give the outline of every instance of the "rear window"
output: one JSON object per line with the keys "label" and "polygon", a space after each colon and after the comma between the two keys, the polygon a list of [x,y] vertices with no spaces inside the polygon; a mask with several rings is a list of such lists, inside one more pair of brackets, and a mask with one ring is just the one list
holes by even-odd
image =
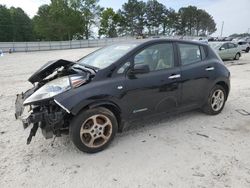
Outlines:
{"label": "rear window", "polygon": [[246,42],[240,42],[237,44],[242,45],[246,45],[248,43]]}
{"label": "rear window", "polygon": [[182,65],[186,65],[199,62],[202,60],[202,53],[204,54],[204,58],[205,56],[205,52],[202,46],[202,50],[204,52],[201,52],[200,46],[198,45],[193,44],[189,44],[179,43],[178,45],[179,47],[181,59]]}

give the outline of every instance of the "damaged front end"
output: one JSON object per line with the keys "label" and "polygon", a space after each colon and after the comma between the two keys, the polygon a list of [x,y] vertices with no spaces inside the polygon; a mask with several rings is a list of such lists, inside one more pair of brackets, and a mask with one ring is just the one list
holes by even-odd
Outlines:
{"label": "damaged front end", "polygon": [[58,102],[53,97],[69,90],[74,89],[83,85],[89,82],[95,75],[96,70],[92,68],[88,68],[70,61],[62,60],[58,60],[46,64],[31,76],[29,80],[34,86],[34,87],[21,94],[18,94],[15,103],[15,118],[21,120],[25,129],[32,124],[33,126],[30,132],[30,134],[27,140],[28,145],[31,141],[33,136],[35,136],[38,129],[40,127],[45,138],[48,139],[53,137],[53,135],[57,136],[61,136],[61,134],[68,134],[69,126],[69,122],[71,118],[71,115],[69,110],[65,108]]}

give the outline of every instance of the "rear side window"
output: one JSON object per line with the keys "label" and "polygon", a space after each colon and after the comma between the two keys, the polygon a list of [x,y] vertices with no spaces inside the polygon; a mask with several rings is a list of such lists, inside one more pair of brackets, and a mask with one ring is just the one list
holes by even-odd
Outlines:
{"label": "rear side window", "polygon": [[[179,47],[181,59],[182,65],[186,65],[194,63],[199,62],[202,60],[202,56],[201,52],[200,47],[199,45],[191,44],[185,44],[179,43],[178,45]],[[203,51],[203,52],[205,56],[205,51]]]}
{"label": "rear side window", "polygon": [[202,54],[202,60],[204,60],[207,56],[207,54],[205,48],[206,47],[200,46],[201,56]]}

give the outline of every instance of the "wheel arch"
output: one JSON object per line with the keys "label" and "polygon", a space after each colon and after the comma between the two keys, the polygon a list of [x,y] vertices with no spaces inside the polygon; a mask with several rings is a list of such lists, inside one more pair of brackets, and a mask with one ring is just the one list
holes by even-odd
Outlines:
{"label": "wheel arch", "polygon": [[219,85],[223,87],[225,89],[226,93],[226,100],[228,97],[229,93],[229,89],[230,89],[227,83],[223,81],[218,81],[218,83],[217,81],[215,85]]}
{"label": "wheel arch", "polygon": [[239,57],[241,57],[242,56],[240,51],[238,51],[235,56],[236,57],[238,53]]}
{"label": "wheel arch", "polygon": [[123,129],[123,125],[121,115],[121,110],[119,106],[113,102],[109,101],[100,101],[92,103],[91,103],[87,105],[82,107],[78,112],[77,114],[82,111],[84,110],[91,109],[99,107],[103,107],[111,111],[115,116],[117,120],[118,126],[118,130],[120,133]]}

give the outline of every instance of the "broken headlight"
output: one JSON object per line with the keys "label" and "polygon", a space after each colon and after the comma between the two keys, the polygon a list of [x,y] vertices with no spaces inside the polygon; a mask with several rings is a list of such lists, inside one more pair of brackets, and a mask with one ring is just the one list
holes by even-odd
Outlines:
{"label": "broken headlight", "polygon": [[84,77],[85,76],[77,75],[73,75],[75,76],[70,76],[70,80],[72,88],[76,88],[81,86],[82,85],[86,83],[89,78],[89,77],[88,75]]}
{"label": "broken headlight", "polygon": [[64,77],[58,78],[47,83],[40,88],[36,91],[30,96],[25,100],[23,104],[26,105],[35,102],[39,101],[53,97],[70,89],[71,89],[71,86],[70,81],[68,76],[66,76]]}

